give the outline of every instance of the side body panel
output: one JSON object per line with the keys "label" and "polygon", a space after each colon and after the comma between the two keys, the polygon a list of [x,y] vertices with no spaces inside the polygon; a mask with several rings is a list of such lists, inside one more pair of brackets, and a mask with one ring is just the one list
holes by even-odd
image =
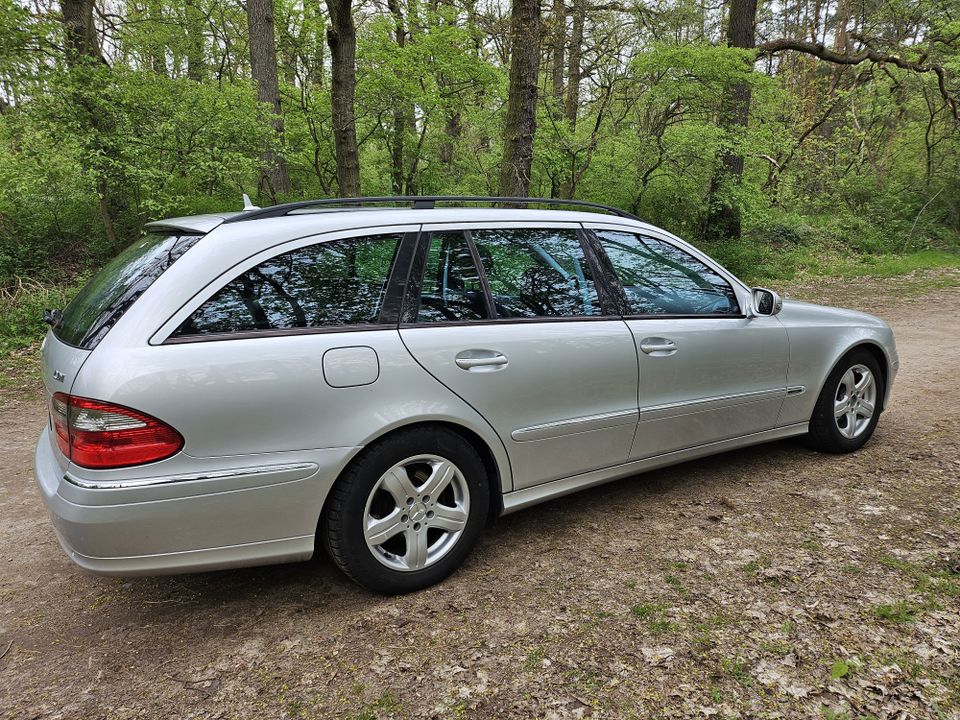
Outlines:
{"label": "side body panel", "polygon": [[[636,426],[636,356],[630,332],[621,320],[597,320],[593,321],[496,322],[454,327],[421,326],[401,329],[401,337],[413,356],[434,376],[472,406],[492,424],[509,451],[516,489],[625,461]],[[457,355],[473,350],[501,354],[507,361],[500,367],[465,370],[456,364]]]}
{"label": "side body panel", "polygon": [[[693,318],[627,320],[636,340],[640,364],[639,408],[640,421],[630,458],[637,459],[763,431],[775,427],[786,390],[788,347],[786,331],[775,317],[699,319]],[[663,338],[675,343],[676,351],[669,355],[647,354],[640,349],[648,338]]]}
{"label": "side body panel", "polygon": [[778,318],[783,324],[789,336],[791,352],[788,386],[804,390],[788,396],[780,416],[779,424],[808,421],[827,376],[839,359],[855,346],[867,344],[878,348],[886,359],[887,379],[884,406],[900,364],[892,331],[885,322],[866,313],[787,300]]}

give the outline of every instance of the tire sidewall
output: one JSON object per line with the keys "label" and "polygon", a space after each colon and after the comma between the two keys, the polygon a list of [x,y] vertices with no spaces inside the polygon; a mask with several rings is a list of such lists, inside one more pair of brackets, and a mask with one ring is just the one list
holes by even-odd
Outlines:
{"label": "tire sidewall", "polygon": [[[830,374],[818,399],[817,408],[813,422],[822,424],[816,430],[819,437],[826,442],[823,448],[833,452],[845,453],[855,451],[861,447],[870,439],[879,421],[885,390],[884,380],[877,360],[870,352],[863,350],[855,350],[847,355],[838,363]],[[877,388],[877,396],[874,413],[867,428],[855,438],[848,438],[843,435],[837,425],[833,408],[836,394],[841,378],[854,365],[864,365],[872,372]]]}
{"label": "tire sidewall", "polygon": [[[452,573],[464,560],[476,542],[486,522],[489,505],[489,491],[485,468],[478,454],[469,443],[451,431],[439,429],[411,431],[389,438],[368,449],[361,460],[340,480],[348,483],[341,507],[342,521],[339,540],[341,557],[338,561],[355,580],[373,591],[388,594],[411,592],[439,582]],[[367,546],[363,530],[367,501],[373,488],[384,472],[401,461],[420,454],[434,454],[453,462],[463,475],[470,495],[469,513],[465,528],[456,543],[445,556],[428,567],[414,571],[394,570],[381,563]]]}

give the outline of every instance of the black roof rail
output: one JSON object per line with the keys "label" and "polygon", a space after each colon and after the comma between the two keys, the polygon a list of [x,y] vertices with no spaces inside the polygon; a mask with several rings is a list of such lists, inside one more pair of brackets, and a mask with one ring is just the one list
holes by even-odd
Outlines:
{"label": "black roof rail", "polygon": [[641,220],[637,216],[614,207],[586,201],[551,198],[476,196],[406,196],[338,198],[311,200],[284,203],[260,209],[253,209],[242,212],[225,220],[224,224],[260,219],[282,217],[296,210],[319,208],[360,208],[366,205],[396,203],[410,203],[411,209],[433,209],[437,203],[499,203],[509,205],[554,205],[585,208],[598,210],[620,217],[635,220]]}

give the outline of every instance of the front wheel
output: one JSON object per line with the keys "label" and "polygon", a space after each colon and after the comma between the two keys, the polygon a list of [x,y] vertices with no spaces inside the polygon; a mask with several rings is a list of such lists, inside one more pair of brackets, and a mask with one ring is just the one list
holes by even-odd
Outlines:
{"label": "front wheel", "polygon": [[461,564],[477,540],[486,520],[489,503],[488,482],[484,466],[475,449],[458,434],[443,428],[417,428],[397,433],[369,447],[334,485],[319,532],[332,558],[348,576],[373,591],[388,594],[411,592],[436,583],[448,576]]}
{"label": "front wheel", "polygon": [[883,378],[877,361],[869,351],[859,350],[848,354],[833,370],[827,380],[819,397],[810,421],[809,442],[815,449],[835,453],[846,453],[854,451],[863,446],[874,432],[880,413],[880,406],[883,395]]}

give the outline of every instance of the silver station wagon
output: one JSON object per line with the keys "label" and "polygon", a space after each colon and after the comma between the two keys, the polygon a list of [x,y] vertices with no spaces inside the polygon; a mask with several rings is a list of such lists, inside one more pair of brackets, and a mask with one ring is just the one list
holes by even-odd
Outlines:
{"label": "silver station wagon", "polygon": [[751,289],[704,254],[673,235],[611,208],[563,201],[568,210],[475,207],[495,198],[421,198],[305,202],[160,221],[91,280],[62,312],[50,310],[42,355],[50,418],[36,449],[36,477],[59,541],[72,561],[93,572],[120,575],[175,573],[309,559],[321,543],[347,576],[383,594],[417,590],[443,579],[463,561],[490,519],[585,487],[725,450],[803,434],[823,452],[853,452],[872,435],[899,365],[891,329],[867,314],[788,301],[765,289]]}

